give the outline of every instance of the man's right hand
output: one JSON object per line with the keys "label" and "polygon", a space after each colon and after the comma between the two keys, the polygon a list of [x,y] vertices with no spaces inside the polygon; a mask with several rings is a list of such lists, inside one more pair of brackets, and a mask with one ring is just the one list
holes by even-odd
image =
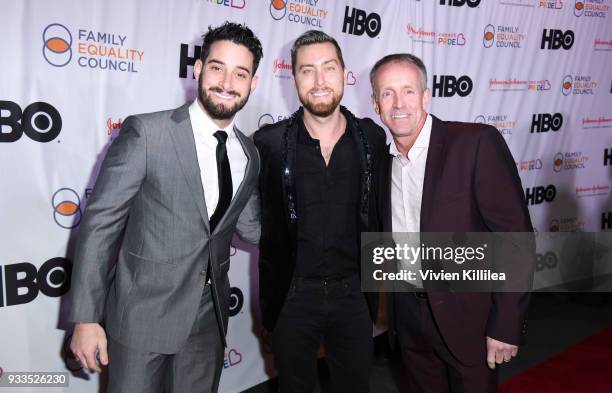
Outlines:
{"label": "man's right hand", "polygon": [[98,353],[100,364],[106,366],[108,363],[107,340],[105,332],[101,325],[97,323],[79,323],[75,325],[70,347],[71,350],[82,366],[98,373],[102,371],[96,359]]}

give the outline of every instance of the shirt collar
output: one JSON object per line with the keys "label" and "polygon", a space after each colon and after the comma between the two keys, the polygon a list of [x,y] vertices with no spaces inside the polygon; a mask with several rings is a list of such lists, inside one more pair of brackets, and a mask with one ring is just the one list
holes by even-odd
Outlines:
{"label": "shirt collar", "polygon": [[[408,154],[410,157],[410,152],[415,148],[428,148],[430,140],[432,127],[432,118],[430,114],[427,114],[426,121],[423,126],[413,146]],[[394,157],[401,156],[401,154],[393,140],[390,145],[389,150],[390,154],[394,156]]]}
{"label": "shirt collar", "polygon": [[424,148],[428,148],[430,140],[431,135],[432,123],[432,119],[431,115],[427,114],[426,121],[413,146],[414,147]]}
{"label": "shirt collar", "polygon": [[235,137],[234,127],[235,123],[234,118],[227,127],[221,128],[215,124],[208,114],[201,108],[196,98],[189,107],[189,113],[195,132],[201,133],[207,136],[212,136],[216,131],[221,130],[225,131],[230,139]]}
{"label": "shirt collar", "polygon": [[[299,118],[298,125],[298,142],[302,144],[312,145],[319,146],[319,140],[312,137],[308,131],[305,125],[304,121],[303,116]],[[345,131],[344,132],[339,139],[339,141],[343,139],[351,136],[352,132],[348,119],[347,119]]]}

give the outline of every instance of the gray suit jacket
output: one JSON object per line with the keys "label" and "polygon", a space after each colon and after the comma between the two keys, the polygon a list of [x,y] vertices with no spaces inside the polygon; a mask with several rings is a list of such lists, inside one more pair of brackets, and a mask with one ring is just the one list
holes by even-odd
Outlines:
{"label": "gray suit jacket", "polygon": [[104,322],[108,335],[127,346],[159,353],[176,353],[186,340],[195,320],[205,281],[207,264],[210,258],[213,299],[221,337],[225,340],[229,313],[230,287],[227,274],[230,266],[230,243],[235,230],[246,241],[257,242],[260,234],[256,185],[260,164],[258,153],[251,140],[236,130],[238,136],[248,160],[244,178],[226,213],[211,234],[188,108],[185,104],[175,110],[132,116],[124,121],[120,134],[108,150],[80,226],[73,267],[71,292],[72,302],[69,318],[71,322]]}

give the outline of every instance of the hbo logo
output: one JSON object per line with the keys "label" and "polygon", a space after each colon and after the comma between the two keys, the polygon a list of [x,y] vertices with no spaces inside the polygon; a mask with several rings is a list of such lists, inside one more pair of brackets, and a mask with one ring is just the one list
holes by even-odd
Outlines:
{"label": "hbo logo", "polygon": [[24,133],[31,139],[38,142],[50,142],[58,136],[62,127],[62,120],[60,114],[54,107],[47,103],[43,102],[37,102],[29,105],[22,111],[18,104],[10,101],[0,101],[0,142],[14,142],[20,139]]}
{"label": "hbo logo", "polygon": [[541,49],[549,49],[556,50],[562,48],[568,51],[573,45],[575,36],[573,31],[569,30],[565,31],[552,29],[544,29],[541,44]]}
{"label": "hbo logo", "polygon": [[368,15],[364,10],[353,8],[349,15],[350,6],[345,6],[345,14],[342,32],[354,35],[361,36],[365,32],[369,37],[373,38],[377,36],[381,29],[381,19],[378,13],[371,13]]}
{"label": "hbo logo", "polygon": [[440,5],[445,5],[457,7],[460,7],[467,4],[469,8],[474,8],[476,7],[480,4],[481,0],[440,0]]}
{"label": "hbo logo", "polygon": [[534,114],[532,118],[532,122],[531,126],[530,133],[544,133],[550,130],[554,131],[558,131],[562,127],[563,123],[563,117],[561,113],[550,114],[548,113],[543,113],[539,114]]}
{"label": "hbo logo", "polygon": [[[72,269],[72,265],[70,261],[64,258],[57,257],[48,260],[37,270],[36,266],[26,262],[0,266],[0,307],[7,306],[11,306],[28,303],[34,300],[40,292],[50,297],[58,297],[64,295],[70,288],[70,280]],[[5,299],[2,298],[3,290],[3,281],[6,295]]]}
{"label": "hbo logo", "polygon": [[551,202],[555,199],[556,193],[556,189],[554,185],[550,185],[546,187],[540,186],[525,189],[525,200],[527,205],[531,205],[540,204],[544,202]]}
{"label": "hbo logo", "polygon": [[464,97],[470,94],[473,88],[473,81],[466,75],[457,78],[451,75],[434,75],[433,84],[433,97],[451,97],[456,94],[462,97]]}
{"label": "hbo logo", "polygon": [[549,251],[544,254],[536,254],[536,271],[542,271],[546,269],[551,269],[555,268],[558,264],[558,257],[553,251]]}

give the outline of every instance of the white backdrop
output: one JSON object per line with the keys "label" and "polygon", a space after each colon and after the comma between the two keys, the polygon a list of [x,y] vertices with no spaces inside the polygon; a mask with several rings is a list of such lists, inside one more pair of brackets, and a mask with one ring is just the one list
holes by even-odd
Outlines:
{"label": "white backdrop", "polygon": [[[334,36],[343,48],[348,73],[343,104],[359,116],[377,118],[371,109],[368,73],[375,60],[391,52],[410,52],[422,57],[429,70],[429,86],[434,92],[430,111],[442,119],[493,123],[503,134],[515,157],[534,224],[539,231],[596,231],[612,229],[612,26],[609,0],[563,1],[515,0],[399,0],[378,1],[284,0],[135,0],[131,1],[33,0],[4,0],[0,6],[0,322],[0,367],[5,371],[74,371],[68,392],[96,392],[103,383],[79,370],[63,353],[72,326],[65,324],[67,280],[75,233],[105,149],[119,130],[122,119],[131,114],[172,108],[194,98],[196,89],[191,66],[202,32],[227,20],[249,24],[262,41],[265,53],[258,71],[259,84],[236,123],[249,135],[262,124],[276,121],[292,113],[298,105],[290,70],[290,47],[294,39],[309,28],[321,29]],[[256,249],[237,245],[230,273],[235,299],[221,387],[222,392],[238,392],[274,375],[259,338]]]}

